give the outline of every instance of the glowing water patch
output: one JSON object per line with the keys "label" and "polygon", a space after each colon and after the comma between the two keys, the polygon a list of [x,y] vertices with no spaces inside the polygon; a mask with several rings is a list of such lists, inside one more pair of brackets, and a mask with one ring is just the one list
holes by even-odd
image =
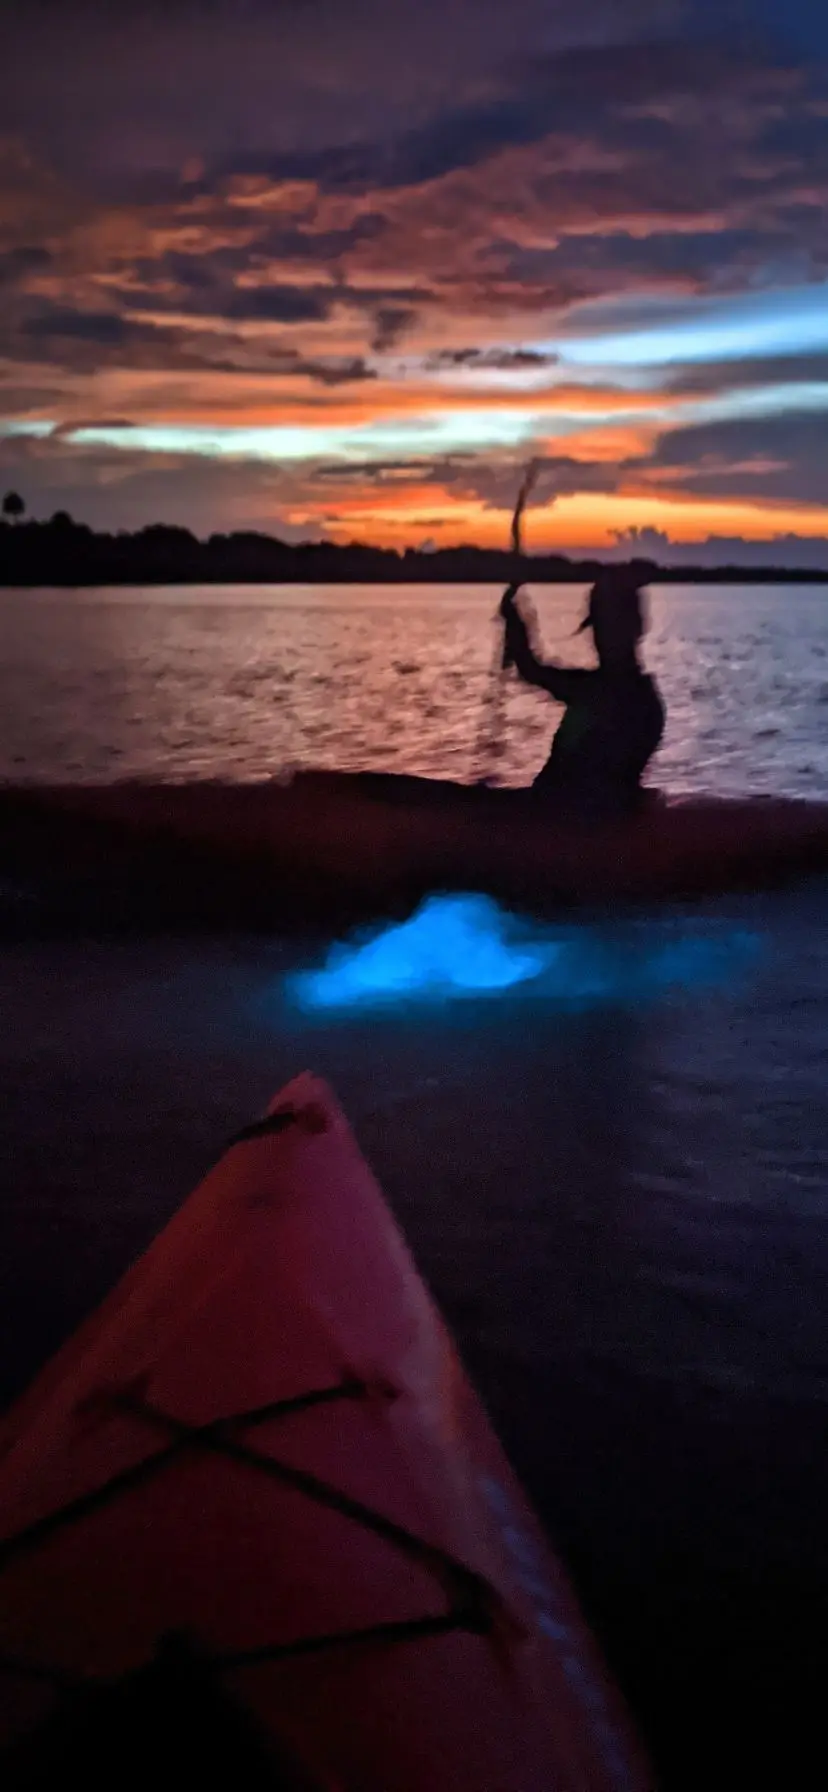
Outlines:
{"label": "glowing water patch", "polygon": [[755,934],[729,929],[691,931],[674,923],[632,923],[607,929],[585,925],[564,928],[521,922],[483,895],[447,895],[428,898],[410,919],[333,947],[323,967],[288,978],[288,995],[306,1013],[473,998],[492,998],[517,989],[529,990],[548,1003],[576,1009],[613,1002],[643,1004],[676,989],[710,987],[730,981],[758,956],[759,942]]}
{"label": "glowing water patch", "polygon": [[525,948],[507,939],[506,920],[496,903],[483,896],[430,897],[408,921],[390,926],[361,941],[334,947],[323,969],[297,975],[291,985],[294,997],[303,1008],[343,1008],[416,996],[428,998],[499,992],[539,976],[549,962],[550,946]]}

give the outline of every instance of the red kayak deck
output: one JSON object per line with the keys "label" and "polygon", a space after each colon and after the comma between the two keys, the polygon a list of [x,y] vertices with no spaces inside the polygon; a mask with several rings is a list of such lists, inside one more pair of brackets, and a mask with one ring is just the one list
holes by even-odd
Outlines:
{"label": "red kayak deck", "polygon": [[283,1782],[342,1792],[641,1792],[653,1783],[563,1574],[525,1502],[408,1251],[342,1116],[324,1085],[304,1076],[278,1096],[267,1119],[240,1136],[149,1250],[9,1414],[0,1441],[0,1743],[17,1751],[82,1694],[141,1673],[170,1637],[184,1639],[210,1683],[248,1717],[263,1745],[286,1749],[304,1777]]}
{"label": "red kayak deck", "polygon": [[100,787],[0,788],[0,872],[45,880],[59,909],[73,887],[77,909],[105,921],[153,918],[239,924],[370,914],[413,901],[436,889],[484,890],[508,903],[542,911],[563,904],[662,900],[768,886],[828,869],[828,803],[775,799],[659,799],[629,820],[582,825],[548,813],[530,793],[469,788],[425,780],[303,773],[289,787],[273,782],[245,785],[127,783]]}

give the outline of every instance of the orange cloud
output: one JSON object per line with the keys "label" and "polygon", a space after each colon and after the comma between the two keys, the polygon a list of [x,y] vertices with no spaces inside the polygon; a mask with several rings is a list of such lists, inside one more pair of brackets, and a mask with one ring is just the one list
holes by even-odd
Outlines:
{"label": "orange cloud", "polygon": [[616,464],[626,460],[644,457],[651,451],[659,433],[655,428],[634,425],[606,426],[597,424],[574,434],[568,433],[563,440],[554,437],[539,445],[539,454],[546,448],[553,457],[564,452],[567,459],[575,462]]}

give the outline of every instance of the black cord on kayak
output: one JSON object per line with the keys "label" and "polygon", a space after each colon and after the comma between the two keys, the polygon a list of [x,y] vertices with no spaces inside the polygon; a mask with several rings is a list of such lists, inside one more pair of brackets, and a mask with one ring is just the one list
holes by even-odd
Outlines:
{"label": "black cord on kayak", "polygon": [[291,1126],[300,1122],[300,1116],[294,1109],[284,1109],[264,1116],[257,1120],[246,1125],[240,1129],[227,1140],[222,1155],[239,1144],[257,1139],[282,1133]]}
{"label": "black cord on kayak", "polygon": [[311,1134],[326,1132],[330,1123],[329,1116],[321,1102],[311,1100],[296,1108],[287,1107],[268,1113],[238,1130],[225,1144],[221,1157],[240,1144],[281,1134],[294,1125]]}
{"label": "black cord on kayak", "polygon": [[[449,1552],[309,1470],[249,1447],[239,1433],[307,1407],[338,1399],[367,1398],[377,1392],[367,1384],[349,1376],[338,1384],[196,1426],[150,1404],[129,1389],[102,1391],[97,1400],[98,1407],[132,1415],[166,1434],[168,1441],[160,1450],[0,1542],[0,1573],[10,1562],[47,1541],[55,1532],[78,1521],[171,1466],[184,1452],[202,1449],[265,1475],[376,1535],[402,1555],[423,1565],[434,1577],[448,1601],[444,1613],[427,1613],[413,1620],[303,1638],[215,1659],[215,1669],[241,1667],[285,1655],[298,1655],[349,1644],[409,1641],[456,1629],[487,1636],[505,1628],[516,1635],[521,1627],[508,1614],[502,1595],[488,1579]],[[50,1664],[27,1663],[0,1655],[0,1672],[22,1679],[43,1679],[59,1686],[58,1672]],[[394,1398],[395,1389],[380,1390]]]}

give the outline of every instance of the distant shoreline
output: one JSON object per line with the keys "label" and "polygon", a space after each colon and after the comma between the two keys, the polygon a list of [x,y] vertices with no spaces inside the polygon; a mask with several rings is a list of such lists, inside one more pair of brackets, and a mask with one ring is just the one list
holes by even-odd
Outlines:
{"label": "distant shoreline", "polygon": [[554,584],[591,583],[607,566],[632,565],[646,584],[828,584],[828,542],[824,569],[731,565],[664,565],[638,557],[624,562],[551,555],[514,556],[505,551],[463,546],[428,551],[383,549],[355,543],[341,546],[328,542],[286,543],[264,534],[241,532],[200,540],[184,528],[153,524],[135,533],[103,534],[75,522],[64,512],[45,522],[0,523],[0,587],[9,588],[239,584],[500,584],[523,581]]}
{"label": "distant shoreline", "polygon": [[[252,587],[357,585],[400,586],[492,585],[506,582],[491,575],[465,575],[454,573],[437,576],[407,571],[404,576],[332,574],[320,575],[304,573],[293,575],[259,577],[230,574],[214,577],[203,575],[188,577],[157,576],[65,578],[55,576],[36,579],[9,578],[0,573],[0,590],[64,590],[68,592],[95,589],[130,589],[205,586],[248,585]],[[828,570],[744,569],[666,568],[647,575],[646,583],[650,585],[828,585]],[[530,561],[522,568],[520,583],[547,585],[581,585],[592,582],[596,575],[575,570],[564,575],[547,575]],[[613,566],[628,563],[612,562]]]}

